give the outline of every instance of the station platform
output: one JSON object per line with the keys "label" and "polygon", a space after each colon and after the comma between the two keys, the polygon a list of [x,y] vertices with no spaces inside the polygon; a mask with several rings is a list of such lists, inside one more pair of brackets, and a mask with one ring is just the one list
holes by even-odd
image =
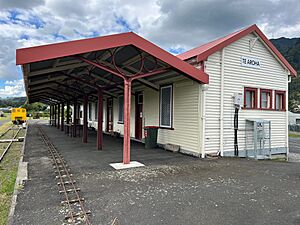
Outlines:
{"label": "station platform", "polygon": [[[233,158],[209,159],[201,159],[176,153],[167,152],[161,149],[145,149],[142,143],[132,142],[131,159],[143,163],[145,167],[122,170],[116,170],[108,165],[113,162],[122,162],[122,139],[104,135],[104,150],[96,150],[96,133],[90,131],[87,144],[82,143],[82,139],[69,137],[56,128],[41,122],[42,128],[64,158],[76,180],[76,184],[81,190],[81,195],[85,200],[85,208],[91,211],[90,219],[92,224],[111,225],[114,220],[116,225],[144,225],[171,224],[176,225],[189,224],[193,225],[224,224],[299,224],[299,202],[300,190],[299,169],[300,163],[293,163],[270,161],[259,161],[248,159]],[[30,123],[28,128],[25,147],[24,161],[28,162],[28,173],[29,179],[19,193],[13,219],[15,225],[63,224],[66,209],[59,204],[64,198],[60,195],[52,163],[45,145],[38,130],[34,124]]]}
{"label": "station platform", "polygon": [[[88,130],[88,143],[82,143],[82,131],[80,137],[70,137],[55,127],[44,124],[42,128],[45,131],[52,142],[68,162],[71,167],[84,168],[85,172],[89,172],[89,169],[94,170],[94,169],[109,170],[113,170],[109,164],[122,162],[123,152],[123,137],[116,137],[103,133],[103,150],[96,150],[96,131]],[[166,164],[174,162],[181,162],[184,160],[197,160],[195,157],[189,156],[164,150],[160,148],[146,149],[143,143],[132,140],[131,143],[131,161],[137,161],[144,164],[145,166]]]}
{"label": "station platform", "polygon": [[[52,161],[35,124],[36,122],[43,129],[51,141],[62,155],[75,177],[77,185],[81,188],[85,198],[89,197],[92,201],[86,201],[87,208],[95,208],[94,204],[98,205],[97,200],[102,192],[98,189],[104,188],[108,183],[100,180],[103,175],[108,179],[111,175],[113,180],[120,176],[129,175],[128,179],[137,183],[138,176],[146,176],[142,179],[146,179],[149,174],[141,175],[141,168],[137,168],[127,169],[123,171],[117,171],[108,164],[122,162],[122,147],[123,142],[122,137],[114,137],[107,134],[103,135],[103,150],[96,150],[96,131],[88,131],[88,143],[82,143],[82,136],[71,137],[56,127],[49,125],[48,121],[38,120],[29,122],[26,140],[24,161],[28,162],[28,170],[29,179],[26,183],[23,191],[19,194],[18,201],[14,218],[14,224],[49,224],[49,218],[51,218],[51,224],[62,224],[65,212],[59,204],[62,199],[58,193]],[[169,152],[159,148],[151,149],[145,149],[144,144],[135,141],[131,141],[131,161],[137,161],[145,165],[149,169],[155,167],[167,168],[167,166],[176,163],[180,164],[191,161],[197,161],[197,158],[177,153]],[[114,188],[121,189],[117,192],[121,195],[123,186],[119,184],[119,181],[113,181]],[[105,215],[103,224],[107,224],[116,217]],[[103,218],[96,216],[97,225]],[[152,175],[156,177],[155,172],[151,170]],[[101,204],[107,204],[105,199]],[[134,174],[138,174],[136,178]],[[95,217],[91,220],[95,221]]]}

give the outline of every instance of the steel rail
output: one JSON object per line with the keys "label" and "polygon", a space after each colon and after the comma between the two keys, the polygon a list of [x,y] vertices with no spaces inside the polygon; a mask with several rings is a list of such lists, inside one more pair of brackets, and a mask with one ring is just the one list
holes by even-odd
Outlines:
{"label": "steel rail", "polygon": [[[76,221],[75,217],[83,218],[85,223],[85,224],[90,225],[91,223],[88,217],[88,213],[85,209],[83,203],[83,198],[81,198],[78,192],[79,190],[74,184],[75,182],[70,173],[64,160],[42,128],[38,125],[38,128],[40,131],[41,136],[44,142],[47,146],[54,163],[57,170],[58,176],[55,176],[60,179],[60,183],[59,183],[63,190],[63,191],[59,193],[64,193],[65,199],[67,199],[61,203],[67,203],[69,209],[68,216],[64,217],[67,219],[70,218],[73,225],[74,224],[78,224]],[[71,205],[72,201],[79,203],[80,207],[80,212],[78,213],[74,212],[74,210]],[[70,184],[72,188],[67,190],[67,189],[65,185],[66,181],[62,178],[68,178],[69,180],[68,184]],[[69,194],[67,193],[72,193],[76,195],[75,199],[70,199]]]}
{"label": "steel rail", "polygon": [[[60,183],[63,188],[64,193],[66,198],[66,201],[65,201],[68,205],[71,213],[70,216],[72,220],[72,222],[75,222],[73,214],[73,210],[70,204],[70,200],[68,194],[67,195],[68,192],[65,186],[65,181],[63,178],[64,175],[66,175],[69,179],[69,180],[73,187],[74,192],[72,193],[75,193],[78,201],[80,205],[81,211],[85,214],[85,218],[88,220],[87,214],[85,212],[84,207],[82,203],[82,201],[79,195],[76,187],[75,187],[73,179],[72,179],[68,169],[65,164],[64,161],[60,155],[57,151],[55,147],[46,135],[43,130],[39,127],[41,131],[44,141],[47,145],[49,147],[50,153],[51,154],[57,169],[58,176],[61,182],[62,183]],[[60,169],[61,168],[58,164],[58,160],[63,167],[63,172],[67,174],[63,174],[62,173]]]}
{"label": "steel rail", "polygon": [[6,133],[12,129],[14,125],[11,125],[8,129],[1,134],[0,133],[0,138],[4,136]]}
{"label": "steel rail", "polygon": [[[7,146],[2,154],[1,153],[0,160],[0,164],[6,154],[10,148],[12,144],[14,139],[15,139],[22,128],[19,128],[16,133],[11,140]],[[12,126],[8,129],[11,130],[13,126]],[[6,134],[8,131],[7,129]],[[2,134],[1,138],[3,136]]]}
{"label": "steel rail", "polygon": [[69,202],[69,198],[67,194],[65,184],[64,186],[64,181],[61,174],[60,169],[60,167],[59,167],[55,156],[54,155],[53,151],[49,149],[51,148],[51,147],[48,141],[47,141],[45,136],[44,135],[44,134],[40,128],[41,134],[41,136],[44,142],[47,146],[48,147],[48,151],[51,155],[54,163],[58,171],[59,175],[60,182],[64,192],[65,198],[71,213],[71,220],[74,225],[75,223],[75,222],[72,211],[72,208]]}

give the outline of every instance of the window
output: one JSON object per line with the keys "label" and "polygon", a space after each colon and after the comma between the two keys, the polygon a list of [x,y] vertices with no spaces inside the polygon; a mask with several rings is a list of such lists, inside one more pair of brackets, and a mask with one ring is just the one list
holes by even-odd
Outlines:
{"label": "window", "polygon": [[167,85],[169,86],[164,86],[160,88],[160,127],[171,128],[172,128],[172,114],[173,100],[172,85]]}
{"label": "window", "polygon": [[286,109],[285,104],[286,100],[285,102],[285,91],[275,91],[275,108],[276,110],[280,110],[284,111]]}
{"label": "window", "polygon": [[119,104],[119,105],[118,109],[119,107],[118,121],[119,123],[123,123],[124,121],[124,96],[119,96],[118,100]]}
{"label": "window", "polygon": [[99,119],[98,118],[98,103],[95,103],[95,120]]}
{"label": "window", "polygon": [[108,107],[113,107],[113,100],[114,99],[110,98],[108,100]]}
{"label": "window", "polygon": [[90,102],[88,105],[88,116],[89,120],[92,120],[92,105]]}
{"label": "window", "polygon": [[138,94],[138,104],[143,104],[143,94]]}
{"label": "window", "polygon": [[260,91],[260,108],[263,109],[272,109],[272,90],[262,89]]}
{"label": "window", "polygon": [[257,107],[257,89],[255,88],[249,88],[245,87],[244,90],[244,108],[249,109],[256,109]]}

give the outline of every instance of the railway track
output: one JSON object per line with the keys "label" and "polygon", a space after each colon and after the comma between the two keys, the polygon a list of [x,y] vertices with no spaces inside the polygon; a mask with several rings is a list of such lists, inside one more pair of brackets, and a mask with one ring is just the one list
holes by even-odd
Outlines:
{"label": "railway track", "polygon": [[39,124],[36,125],[40,133],[43,141],[47,147],[50,155],[52,159],[55,171],[56,176],[55,178],[59,181],[57,184],[59,187],[59,194],[63,195],[63,199],[61,202],[62,205],[67,207],[67,213],[65,217],[65,224],[82,224],[91,225],[89,218],[90,211],[87,211],[84,206],[84,199],[80,195],[80,189],[76,185],[76,180],[74,179],[69,167],[63,158],[44,131]]}
{"label": "railway track", "polygon": [[1,138],[9,132],[14,126],[15,125],[10,125],[12,126],[8,127],[8,129],[1,134],[0,133],[0,138]]}
{"label": "railway track", "polygon": [[[22,127],[15,125],[11,125],[6,131],[1,134],[0,135],[0,141],[3,141],[2,144],[7,144],[4,149],[1,153],[0,158],[0,164],[4,158],[4,157],[7,153],[11,147],[13,143],[13,142],[18,141],[17,138],[19,134],[22,129]],[[5,139],[4,141],[4,138],[8,138],[10,139]]]}

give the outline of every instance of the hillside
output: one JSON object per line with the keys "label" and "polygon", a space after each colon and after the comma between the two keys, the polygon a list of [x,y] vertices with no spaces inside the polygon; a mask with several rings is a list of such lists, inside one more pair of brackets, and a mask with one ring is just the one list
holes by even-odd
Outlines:
{"label": "hillside", "polygon": [[26,97],[12,97],[8,98],[0,98],[0,108],[15,107],[19,107],[23,106],[26,101]]}
{"label": "hillside", "polygon": [[289,108],[293,109],[296,105],[300,105],[300,52],[300,38],[287,38],[281,37],[283,38],[274,39],[270,39],[270,40],[277,48],[281,53],[297,71],[299,75],[295,78],[292,78],[292,81],[289,85]]}

